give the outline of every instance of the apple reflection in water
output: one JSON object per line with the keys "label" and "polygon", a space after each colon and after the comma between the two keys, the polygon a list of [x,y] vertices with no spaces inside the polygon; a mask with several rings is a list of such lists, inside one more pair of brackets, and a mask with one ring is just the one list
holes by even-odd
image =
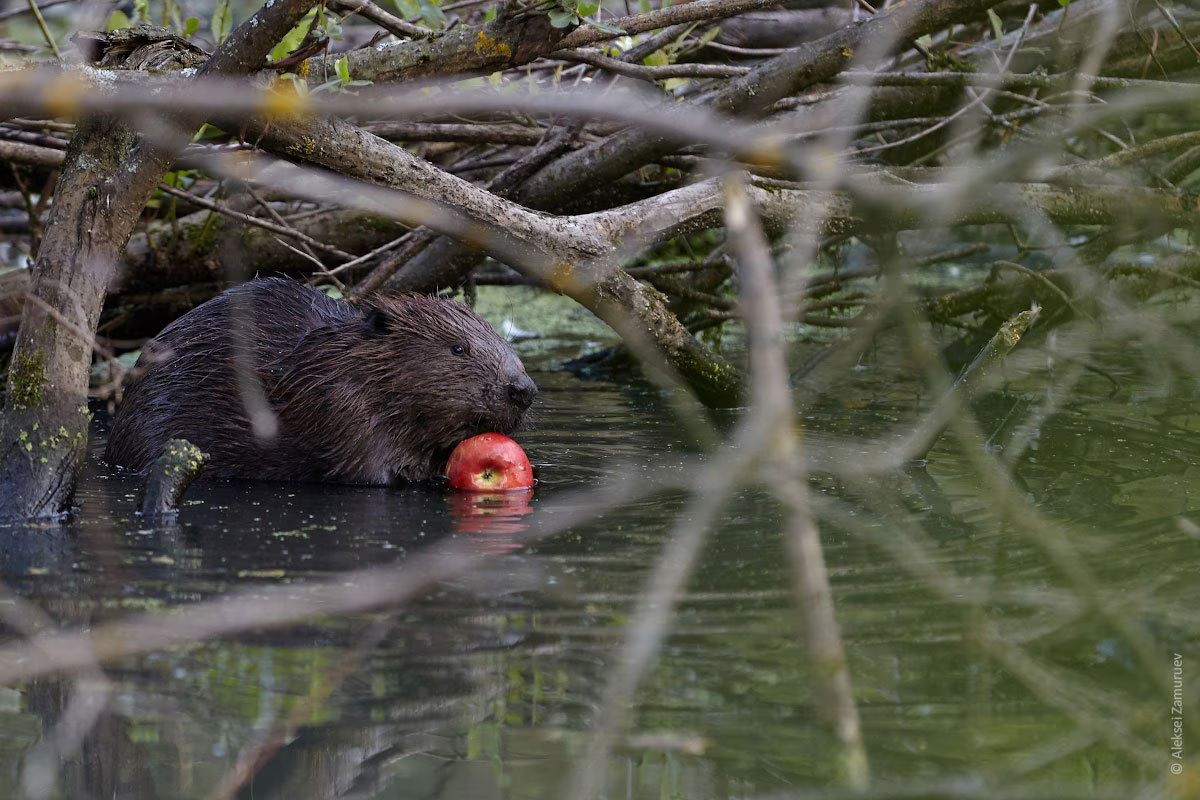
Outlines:
{"label": "apple reflection in water", "polygon": [[533,511],[531,503],[533,492],[532,488],[497,492],[453,492],[448,497],[456,532],[469,535],[479,551],[494,554],[510,553],[524,546],[524,541],[520,535],[529,528],[529,516]]}

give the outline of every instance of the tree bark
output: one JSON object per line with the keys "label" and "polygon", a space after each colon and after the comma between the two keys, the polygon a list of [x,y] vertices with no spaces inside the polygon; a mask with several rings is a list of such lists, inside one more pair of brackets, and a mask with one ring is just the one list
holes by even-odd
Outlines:
{"label": "tree bark", "polygon": [[122,123],[107,117],[84,121],[72,141],[34,271],[11,364],[0,444],[0,517],[43,516],[63,511],[72,496],[76,467],[86,448],[89,414],[85,400],[92,349],[90,332],[94,330],[113,269],[113,256],[122,244],[112,212],[114,199],[111,177],[117,173],[134,143],[134,134]]}
{"label": "tree bark", "polygon": [[[444,172],[392,144],[340,120],[311,119],[286,126],[273,125],[262,130],[261,146],[278,154],[319,164],[340,174],[373,183],[398,188],[427,199],[449,204],[475,221],[481,222],[541,251],[544,263],[555,263],[556,287],[621,332],[648,337],[706,405],[735,405],[741,397],[741,382],[737,370],[694,338],[667,307],[664,296],[628,276],[613,263],[609,278],[596,285],[589,279],[569,278],[586,264],[610,257],[615,247],[614,234],[586,217],[553,217],[526,209]],[[523,260],[511,264],[533,276],[545,278],[545,270],[531,270]]]}
{"label": "tree bark", "polygon": [[[179,153],[139,139],[127,124],[102,117],[82,122],[69,149],[35,267],[32,290],[25,304],[9,376],[5,412],[0,428],[0,519],[54,516],[69,508],[77,470],[85,450],[88,429],[87,390],[94,331],[118,259],[159,179]],[[278,0],[262,8],[233,32],[205,64],[198,77],[247,73],[260,69],[269,51],[313,5],[313,0]],[[177,123],[190,133],[201,121],[182,115]]]}
{"label": "tree bark", "polygon": [[[880,14],[860,24],[847,27],[764,62],[742,78],[730,82],[708,99],[708,104],[727,113],[750,113],[762,111],[778,100],[815,83],[829,79],[848,66],[858,48],[876,36],[899,32],[905,38],[912,38],[978,16],[1000,0],[910,0],[889,12]],[[534,175],[514,195],[515,200],[530,208],[552,210],[590,187],[606,185],[676,149],[677,142],[636,130],[624,130],[561,157]],[[435,285],[455,285],[475,262],[461,257],[466,251],[444,247],[430,248],[398,272],[388,289],[424,291]]]}
{"label": "tree bark", "polygon": [[207,459],[207,455],[185,439],[170,439],[162,453],[148,468],[136,503],[140,514],[160,522],[172,520],[178,514],[180,502],[189,486],[200,473]]}

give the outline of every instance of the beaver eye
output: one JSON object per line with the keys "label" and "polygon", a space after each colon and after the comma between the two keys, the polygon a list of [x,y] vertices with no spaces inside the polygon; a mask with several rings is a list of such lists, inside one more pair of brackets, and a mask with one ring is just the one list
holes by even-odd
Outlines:
{"label": "beaver eye", "polygon": [[465,347],[461,344],[455,343],[450,348],[453,354],[458,355],[465,355],[466,351]]}

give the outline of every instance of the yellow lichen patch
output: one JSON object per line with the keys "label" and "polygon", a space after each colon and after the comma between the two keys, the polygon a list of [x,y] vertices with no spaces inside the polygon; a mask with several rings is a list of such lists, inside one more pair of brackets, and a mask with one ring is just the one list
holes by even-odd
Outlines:
{"label": "yellow lichen patch", "polygon": [[853,58],[854,55],[853,50],[847,47],[843,47],[840,52],[841,56],[847,59]]}
{"label": "yellow lichen patch", "polygon": [[24,410],[41,405],[48,382],[44,374],[45,360],[42,351],[35,351],[30,354],[19,354],[10,368],[8,400],[14,410]]}
{"label": "yellow lichen patch", "polygon": [[578,287],[579,282],[575,274],[575,270],[572,264],[566,261],[561,261],[555,264],[548,277],[548,282],[551,288],[557,292],[570,295]]}
{"label": "yellow lichen patch", "polygon": [[477,54],[486,57],[511,58],[512,53],[511,47],[506,43],[498,40],[492,37],[485,31],[480,31],[476,36],[474,48]]}
{"label": "yellow lichen patch", "polygon": [[764,167],[772,167],[780,165],[783,161],[783,141],[779,139],[762,138],[755,141],[750,146],[740,157],[748,164]]}
{"label": "yellow lichen patch", "polygon": [[302,115],[310,111],[310,103],[308,97],[297,92],[290,83],[279,82],[272,86],[264,93],[261,112],[268,120],[284,120]]}
{"label": "yellow lichen patch", "polygon": [[87,96],[89,89],[87,83],[75,74],[64,72],[51,80],[46,86],[44,92],[44,100],[48,116],[53,117],[75,117],[81,109],[82,100]]}

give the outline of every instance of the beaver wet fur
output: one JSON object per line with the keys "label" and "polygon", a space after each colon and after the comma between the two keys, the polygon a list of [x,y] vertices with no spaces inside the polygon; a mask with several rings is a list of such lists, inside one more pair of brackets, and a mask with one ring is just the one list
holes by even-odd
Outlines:
{"label": "beaver wet fur", "polygon": [[460,303],[419,295],[379,298],[353,306],[286,278],[257,279],[224,292],[173,322],[144,350],[111,424],[106,454],[109,462],[141,471],[160,455],[169,438],[186,438],[209,455],[208,472],[216,476],[273,480],[312,480],[376,485],[425,480],[441,472],[451,449],[463,439],[484,432],[512,433],[520,424],[538,389],[513,350],[482,318]]}

